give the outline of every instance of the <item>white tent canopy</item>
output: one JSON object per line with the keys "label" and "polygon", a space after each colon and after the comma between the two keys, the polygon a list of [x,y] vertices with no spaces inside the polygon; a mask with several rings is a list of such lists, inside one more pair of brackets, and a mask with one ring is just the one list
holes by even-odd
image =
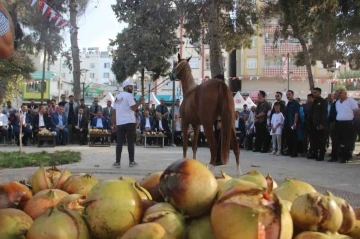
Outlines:
{"label": "white tent canopy", "polygon": [[236,92],[238,93],[234,96],[234,101],[235,109],[242,109],[245,103],[246,104],[247,104],[245,100],[241,95],[240,92]]}
{"label": "white tent canopy", "polygon": [[252,100],[250,96],[248,97],[247,97],[246,101],[245,101],[249,109],[250,108],[253,106],[257,106],[256,105]]}
{"label": "white tent canopy", "polygon": [[108,92],[108,93],[98,104],[103,107],[106,107],[107,106],[107,102],[109,99],[112,103],[113,106],[114,100],[115,99],[114,96],[113,97],[112,93]]}
{"label": "white tent canopy", "polygon": [[146,102],[149,103],[150,107],[152,104],[156,104],[154,105],[156,106],[160,105],[160,102],[159,101],[153,92],[151,92],[150,95],[150,102],[148,102],[149,100],[147,95],[146,100]]}

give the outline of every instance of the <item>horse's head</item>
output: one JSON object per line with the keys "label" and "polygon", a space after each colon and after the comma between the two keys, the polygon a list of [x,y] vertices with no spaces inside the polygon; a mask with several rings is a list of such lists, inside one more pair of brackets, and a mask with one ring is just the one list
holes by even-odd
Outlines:
{"label": "horse's head", "polygon": [[173,81],[177,81],[181,80],[179,78],[181,73],[184,69],[189,68],[190,70],[189,62],[191,59],[191,57],[190,57],[187,59],[181,59],[180,54],[178,54],[178,63],[177,65],[170,74],[170,79]]}

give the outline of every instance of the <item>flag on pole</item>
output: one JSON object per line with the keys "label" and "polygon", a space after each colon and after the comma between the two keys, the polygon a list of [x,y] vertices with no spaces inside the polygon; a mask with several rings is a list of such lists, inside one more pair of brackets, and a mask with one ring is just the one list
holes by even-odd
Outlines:
{"label": "flag on pole", "polygon": [[32,0],[31,5],[33,7],[37,1],[38,0]]}

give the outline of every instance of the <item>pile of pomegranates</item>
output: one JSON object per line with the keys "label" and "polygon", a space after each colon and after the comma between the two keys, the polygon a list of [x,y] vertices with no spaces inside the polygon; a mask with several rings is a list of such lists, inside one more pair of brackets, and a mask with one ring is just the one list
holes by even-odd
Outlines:
{"label": "pile of pomegranates", "polygon": [[278,185],[270,175],[265,176],[255,170],[234,179],[224,172],[215,176],[201,162],[191,159],[177,160],[163,171],[147,175],[140,183],[129,177],[101,181],[89,174],[73,175],[67,170],[62,171],[54,167],[47,169],[40,167],[31,177],[28,185],[24,182],[10,182],[0,185],[0,239],[173,239],[343,239],[360,239],[360,209],[353,209],[349,203],[329,192],[322,194],[316,191],[314,187],[305,182],[288,178]]}

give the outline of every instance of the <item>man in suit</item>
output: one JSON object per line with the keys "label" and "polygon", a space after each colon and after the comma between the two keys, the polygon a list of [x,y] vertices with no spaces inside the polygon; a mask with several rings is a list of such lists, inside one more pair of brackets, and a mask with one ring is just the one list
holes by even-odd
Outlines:
{"label": "man in suit", "polygon": [[[93,118],[91,122],[91,127],[94,129],[104,129],[108,130],[109,128],[108,122],[102,115],[102,111],[100,110],[98,110],[96,117]],[[102,145],[104,141],[104,138],[100,138]]]}
{"label": "man in suit", "polygon": [[33,133],[35,137],[40,131],[41,131],[45,129],[50,129],[50,123],[48,115],[46,112],[46,108],[45,106],[41,106],[38,114],[34,115],[33,126]]}
{"label": "man in suit", "polygon": [[75,113],[78,113],[79,111],[79,109],[83,109],[83,117],[84,115],[89,122],[90,117],[89,110],[89,109],[85,104],[85,103],[84,99],[80,99],[80,105],[78,105],[75,109]]}
{"label": "man in suit", "polygon": [[164,118],[160,112],[157,112],[156,114],[156,118],[153,125],[152,130],[156,132],[161,132],[167,136],[168,145],[170,144],[171,140],[171,131],[169,127],[167,119]]}
{"label": "man in suit", "polygon": [[[151,116],[150,118],[150,113],[149,109],[145,109],[144,111],[144,115],[141,117],[140,126],[141,134],[146,134],[147,132],[151,133],[152,131],[152,127],[154,124],[154,120]],[[153,141],[152,138],[148,138],[150,139],[147,139],[147,143],[150,145],[151,145]]]}
{"label": "man in suit", "polygon": [[27,105],[23,105],[21,109],[20,113],[13,113],[14,115],[12,122],[13,130],[17,144],[19,145],[19,139],[20,125],[22,128],[23,135],[22,139],[23,146],[27,146],[28,140],[32,135],[32,124],[33,126],[32,119],[32,115],[29,113]]}
{"label": "man in suit", "polygon": [[103,113],[103,116],[111,123],[108,125],[112,125],[111,122],[113,111],[112,102],[113,101],[109,100],[107,102],[107,107],[103,108],[102,115]]}
{"label": "man in suit", "polygon": [[86,144],[88,131],[88,120],[86,116],[85,114],[84,116],[84,111],[81,107],[78,111],[78,114],[75,115],[73,121],[72,126],[73,124],[73,129],[77,136],[78,137],[80,146],[84,144]]}
{"label": "man in suit", "polygon": [[63,144],[61,145],[66,145],[68,140],[68,130],[67,125],[68,127],[68,121],[64,113],[64,107],[58,107],[58,112],[53,113],[51,117],[51,120],[52,130],[56,132],[57,133],[56,138],[56,144],[58,145]]}
{"label": "man in suit", "polygon": [[74,97],[75,96],[71,95],[69,97],[69,102],[65,104],[64,109],[65,115],[68,120],[68,124],[71,125],[73,121],[73,118],[76,113],[76,111],[75,111],[78,105],[75,101],[74,103]]}
{"label": "man in suit", "polygon": [[102,111],[102,106],[98,105],[98,98],[94,98],[94,102],[92,106],[90,108],[90,120],[91,120],[95,117],[97,116],[98,111]]}

